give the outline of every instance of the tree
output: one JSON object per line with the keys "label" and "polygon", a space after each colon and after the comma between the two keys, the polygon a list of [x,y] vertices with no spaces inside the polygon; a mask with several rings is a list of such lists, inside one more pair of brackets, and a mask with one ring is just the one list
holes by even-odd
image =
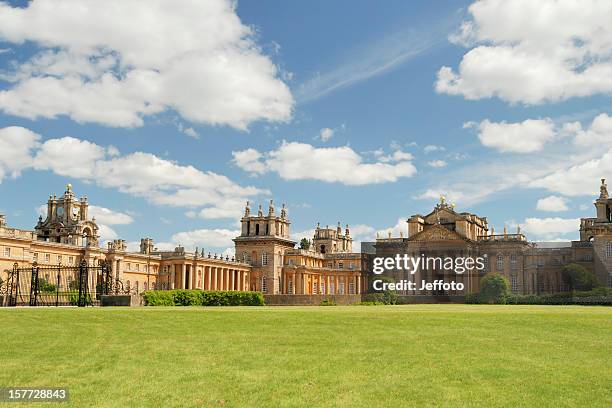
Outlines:
{"label": "tree", "polygon": [[55,292],[56,290],[56,285],[49,283],[46,279],[42,278],[39,278],[38,285],[39,291],[42,292]]}
{"label": "tree", "polygon": [[310,248],[310,241],[306,238],[302,238],[300,241],[300,249],[307,250]]}
{"label": "tree", "polygon": [[479,298],[484,303],[505,303],[509,292],[508,288],[509,286],[507,279],[498,273],[487,273],[481,281]]}
{"label": "tree", "polygon": [[600,284],[596,276],[581,265],[573,263],[566,265],[562,268],[562,280],[569,286],[571,291],[577,290],[584,291],[589,291],[600,286]]}

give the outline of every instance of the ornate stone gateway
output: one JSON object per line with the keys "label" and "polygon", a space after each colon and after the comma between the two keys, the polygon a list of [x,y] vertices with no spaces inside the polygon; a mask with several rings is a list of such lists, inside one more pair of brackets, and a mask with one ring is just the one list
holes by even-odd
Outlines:
{"label": "ornate stone gateway", "polygon": [[130,288],[124,288],[121,281],[112,277],[110,266],[106,263],[102,262],[97,265],[90,265],[84,260],[77,266],[40,266],[35,263],[30,267],[20,268],[16,262],[13,269],[9,272],[8,279],[0,285],[0,306],[77,306],[81,307],[99,305],[101,296],[108,295],[130,294]]}

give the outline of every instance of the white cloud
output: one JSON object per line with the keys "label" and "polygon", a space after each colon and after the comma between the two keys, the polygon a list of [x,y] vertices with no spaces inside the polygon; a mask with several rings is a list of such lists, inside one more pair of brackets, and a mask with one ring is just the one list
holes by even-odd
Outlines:
{"label": "white cloud", "polygon": [[184,0],[178,8],[162,0],[124,2],[119,0],[89,3],[85,8],[78,0],[36,0],[21,8],[0,3],[0,41],[18,44],[31,41],[44,49],[26,61],[18,61],[14,72],[3,76],[14,84],[0,93],[0,108],[7,113],[33,119],[38,117],[53,118],[65,115],[79,122],[91,122],[120,127],[142,126],[144,117],[174,108],[184,119],[196,122],[246,129],[250,122],[259,120],[286,121],[291,117],[293,99],[289,89],[282,81],[278,69],[256,44],[256,31],[242,24],[235,10],[235,3],[228,0]]}
{"label": "white cloud", "polygon": [[407,239],[408,235],[408,227],[407,222],[405,218],[398,218],[397,223],[393,226],[386,228],[378,230],[376,232],[380,238],[388,238],[389,234],[394,238],[398,238],[402,236]]}
{"label": "white cloud", "polygon": [[536,208],[541,211],[558,212],[566,211],[569,209],[567,205],[567,201],[565,198],[558,196],[553,195],[540,199],[537,202]]}
{"label": "white cloud", "polygon": [[446,166],[447,165],[446,161],[442,160],[433,160],[428,162],[428,165],[435,168],[441,168]]}
{"label": "white cloud", "polygon": [[540,0],[481,0],[473,3],[469,8],[471,20],[464,22],[460,34],[451,37],[452,41],[473,48],[465,54],[456,72],[446,65],[439,70],[436,88],[437,92],[463,96],[467,99],[477,99],[497,97],[512,103],[536,104],[601,93],[607,94],[612,91],[612,25],[612,3],[606,1]]}
{"label": "white cloud", "polygon": [[112,228],[107,225],[98,223],[98,234],[101,242],[111,241],[115,239],[118,239],[118,235]]}
{"label": "white cloud", "polygon": [[504,152],[529,153],[541,150],[546,142],[553,140],[556,136],[556,132],[552,120],[548,119],[528,119],[519,123],[508,123],[504,121],[496,123],[485,120],[479,124],[472,126],[477,126],[479,139],[483,145]]}
{"label": "white cloud", "polygon": [[95,217],[97,222],[102,224],[113,225],[124,225],[131,224],[134,220],[130,215],[103,207],[93,205],[89,205],[89,215],[91,218]]}
{"label": "white cloud", "polygon": [[[72,177],[104,187],[115,188],[124,193],[144,198],[155,204],[178,207],[198,207],[206,211],[206,218],[229,217],[239,217],[241,212],[240,204],[252,197],[270,192],[249,186],[245,187],[238,185],[225,176],[208,171],[202,171],[192,166],[186,166],[143,152],[136,152],[126,155],[120,155],[116,149],[106,148],[87,141],[68,137],[47,140],[41,146],[38,141],[39,136],[22,128],[15,129],[5,128],[0,130],[0,142],[12,147],[11,143],[23,144],[15,153],[20,155],[19,169],[32,167],[39,170],[49,170],[59,175]],[[4,157],[0,150],[0,163],[3,167]],[[19,138],[24,135],[24,139]]]}
{"label": "white cloud", "polygon": [[575,234],[579,230],[580,224],[580,219],[567,219],[556,217],[552,218],[526,218],[523,223],[520,224],[524,232],[534,236],[539,239],[546,240],[551,240],[560,239],[562,235],[573,233]]}
{"label": "white cloud", "polygon": [[333,136],[335,132],[334,129],[328,128],[322,128],[320,131],[319,136],[320,140],[324,142],[328,141]]}
{"label": "white cloud", "polygon": [[575,133],[574,143],[579,146],[596,147],[608,146],[612,145],[612,117],[605,113],[602,113],[595,117],[590,125],[587,129],[583,129],[579,122],[567,123],[564,127],[567,133]]}
{"label": "white cloud", "polygon": [[218,229],[200,229],[176,233],[172,236],[171,241],[189,248],[199,247],[200,248],[225,248],[233,246],[233,242],[232,239],[239,235],[240,231],[236,230]]}
{"label": "white cloud", "polygon": [[266,168],[265,164],[260,161],[262,154],[255,149],[251,148],[241,151],[236,151],[232,152],[233,157],[233,161],[237,166],[246,171],[251,172],[257,174],[262,174],[266,172]]}
{"label": "white cloud", "polygon": [[437,151],[444,151],[446,147],[434,145],[425,145],[423,149],[425,153],[429,153]]}
{"label": "white cloud", "polygon": [[[262,154],[253,149],[233,153],[237,165],[247,171],[258,169],[260,173],[267,172],[275,172],[282,178],[288,180],[317,180],[327,182],[338,182],[348,185],[361,185],[394,182],[400,178],[411,177],[416,173],[416,169],[412,163],[404,158],[404,154],[399,155],[400,160],[393,164],[381,161],[373,163],[364,163],[362,157],[348,146],[329,148],[317,148],[309,144],[294,142],[283,142],[278,149]],[[248,160],[243,159],[248,156]]]}
{"label": "white cloud", "polygon": [[5,176],[16,177],[20,175],[21,171],[32,166],[32,158],[33,152],[40,146],[40,136],[28,129],[17,126],[11,126],[0,129],[0,184]]}
{"label": "white cloud", "polygon": [[568,196],[593,195],[597,194],[598,180],[612,173],[612,150],[609,150],[601,156],[584,162],[560,169],[540,178],[534,178],[528,185],[532,187],[544,188],[550,191],[562,194]]}

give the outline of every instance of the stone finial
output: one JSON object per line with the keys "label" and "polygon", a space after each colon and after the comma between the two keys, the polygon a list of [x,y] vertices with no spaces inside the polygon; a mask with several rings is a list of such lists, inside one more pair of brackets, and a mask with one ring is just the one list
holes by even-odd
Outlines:
{"label": "stone finial", "polygon": [[258,209],[258,216],[261,217],[263,216],[263,211],[262,206],[263,205],[259,204]]}
{"label": "stone finial", "polygon": [[392,232],[390,229],[388,232],[388,238],[391,238],[392,236]]}
{"label": "stone finial", "polygon": [[273,200],[270,200],[269,205],[269,209],[268,214],[269,216],[273,216],[275,211],[274,204],[273,205]]}
{"label": "stone finial", "polygon": [[377,230],[376,235],[376,239],[379,239],[380,234],[379,233]]}
{"label": "stone finial", "polygon": [[70,183],[69,182],[66,186],[66,192],[69,193],[72,191],[72,184]]}
{"label": "stone finial", "polygon": [[517,225],[517,234],[521,234],[521,229],[520,225]]}
{"label": "stone finial", "polygon": [[350,236],[349,224],[346,224],[345,234],[346,236]]}
{"label": "stone finial", "polygon": [[446,197],[444,195],[440,195],[440,203],[441,205],[445,205]]}
{"label": "stone finial", "polygon": [[287,210],[285,205],[283,202],[281,210],[281,217],[282,219],[286,219],[287,217]]}
{"label": "stone finial", "polygon": [[338,221],[337,230],[338,235],[342,234],[341,233],[341,229],[342,230],[340,221]]}
{"label": "stone finial", "polygon": [[245,217],[251,216],[250,215],[250,210],[251,212],[250,205],[250,201],[248,201],[246,202],[245,211]]}
{"label": "stone finial", "polygon": [[600,193],[600,199],[608,199],[609,197],[608,191],[607,189],[607,185],[605,182],[605,178],[602,178],[601,180]]}
{"label": "stone finial", "polygon": [[317,230],[320,229],[320,224],[321,223],[317,222],[317,227],[316,228]]}
{"label": "stone finial", "polygon": [[400,231],[400,238],[403,238],[404,237],[403,232],[404,231]]}
{"label": "stone finial", "polygon": [[508,232],[507,230],[507,226],[504,226],[504,236],[507,236]]}

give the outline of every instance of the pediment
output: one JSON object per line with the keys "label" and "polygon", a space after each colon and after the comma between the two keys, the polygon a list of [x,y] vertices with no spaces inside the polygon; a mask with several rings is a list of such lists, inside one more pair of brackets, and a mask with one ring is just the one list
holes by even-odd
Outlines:
{"label": "pediment", "polygon": [[411,241],[437,241],[460,240],[464,241],[467,239],[457,233],[437,224],[435,224],[425,228],[424,230],[408,239]]}
{"label": "pediment", "polygon": [[458,219],[464,219],[464,217],[451,210],[446,209],[442,208],[442,209],[435,210],[430,213],[424,217],[424,221],[431,223],[436,223],[438,219],[445,219],[452,222],[456,221]]}

